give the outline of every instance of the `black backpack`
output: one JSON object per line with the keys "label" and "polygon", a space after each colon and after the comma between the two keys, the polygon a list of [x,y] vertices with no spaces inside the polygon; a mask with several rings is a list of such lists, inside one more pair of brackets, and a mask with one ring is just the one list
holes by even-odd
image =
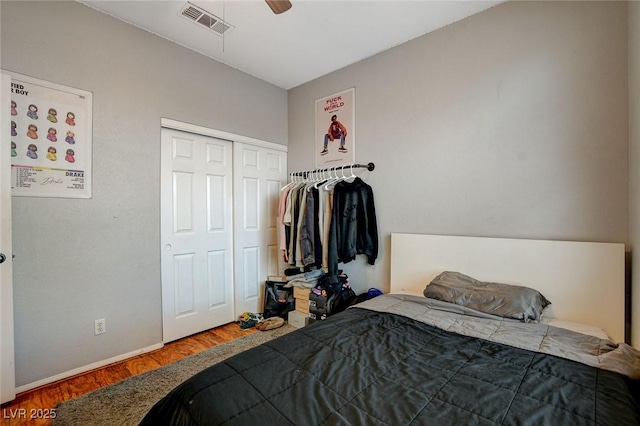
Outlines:
{"label": "black backpack", "polygon": [[320,280],[320,281],[317,287],[326,290],[327,295],[326,312],[327,316],[333,315],[344,310],[354,303],[357,297],[357,296],[353,290],[349,285],[347,275],[339,271],[339,275],[337,275],[337,283],[330,284],[327,280]]}
{"label": "black backpack", "polygon": [[327,303],[327,315],[333,315],[346,309],[353,304],[357,297],[354,291],[349,287],[343,287],[342,289],[332,295],[329,299]]}

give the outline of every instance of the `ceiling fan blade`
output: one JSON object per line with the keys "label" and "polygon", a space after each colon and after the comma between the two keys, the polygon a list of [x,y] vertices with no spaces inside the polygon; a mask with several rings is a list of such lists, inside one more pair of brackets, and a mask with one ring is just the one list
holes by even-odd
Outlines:
{"label": "ceiling fan blade", "polygon": [[271,9],[275,14],[279,14],[284,12],[290,9],[292,6],[291,2],[288,0],[265,0]]}

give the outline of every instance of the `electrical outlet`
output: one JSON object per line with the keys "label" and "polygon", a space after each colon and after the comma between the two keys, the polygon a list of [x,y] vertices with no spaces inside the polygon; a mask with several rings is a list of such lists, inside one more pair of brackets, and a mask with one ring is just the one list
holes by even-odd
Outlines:
{"label": "electrical outlet", "polygon": [[104,318],[103,319],[99,319],[95,320],[95,327],[94,334],[97,335],[106,333],[106,322]]}

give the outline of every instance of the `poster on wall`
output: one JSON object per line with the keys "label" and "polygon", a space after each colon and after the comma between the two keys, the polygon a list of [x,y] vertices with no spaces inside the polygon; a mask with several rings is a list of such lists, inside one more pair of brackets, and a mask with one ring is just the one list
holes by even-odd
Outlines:
{"label": "poster on wall", "polygon": [[92,132],[92,93],[18,74],[11,73],[11,183],[13,196],[76,198],[91,198]]}
{"label": "poster on wall", "polygon": [[316,168],[325,168],[340,165],[355,163],[355,88],[351,88],[344,91],[316,100],[315,146],[316,152]]}

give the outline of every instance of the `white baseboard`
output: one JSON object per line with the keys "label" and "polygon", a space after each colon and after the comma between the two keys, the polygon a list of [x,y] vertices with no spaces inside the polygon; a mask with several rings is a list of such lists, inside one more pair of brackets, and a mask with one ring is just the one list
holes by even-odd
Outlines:
{"label": "white baseboard", "polygon": [[157,344],[143,348],[127,353],[81,367],[43,379],[16,388],[16,393],[20,393],[34,389],[57,381],[66,379],[70,377],[85,373],[89,371],[93,370],[118,362],[152,351],[162,348],[164,345],[162,342]]}

